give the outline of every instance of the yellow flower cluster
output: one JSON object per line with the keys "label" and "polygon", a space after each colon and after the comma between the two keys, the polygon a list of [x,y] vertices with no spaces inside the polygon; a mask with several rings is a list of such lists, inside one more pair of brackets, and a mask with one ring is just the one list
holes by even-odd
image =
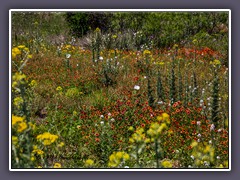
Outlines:
{"label": "yellow flower cluster", "polygon": [[15,146],[18,142],[18,137],[14,136],[12,136],[12,142]]}
{"label": "yellow flower cluster", "polygon": [[222,65],[221,64],[220,60],[216,59],[210,62],[210,64],[214,66],[218,65]]}
{"label": "yellow flower cluster", "polygon": [[16,97],[15,99],[14,97],[13,104],[19,109],[21,105],[22,105],[24,101],[23,101],[22,97]]}
{"label": "yellow flower cluster", "polygon": [[85,162],[85,166],[88,167],[92,167],[94,163],[95,162],[91,159],[87,159]]}
{"label": "yellow flower cluster", "polygon": [[125,161],[129,160],[130,156],[126,153],[122,151],[123,152],[115,152],[111,155],[109,157],[109,161],[108,166],[111,167],[116,167],[120,165],[120,164],[125,162]]}
{"label": "yellow flower cluster", "polygon": [[59,163],[55,163],[53,167],[54,168],[61,168],[61,164]]}
{"label": "yellow flower cluster", "polygon": [[[19,45],[19,46],[12,48],[12,59],[14,59],[19,55],[21,55],[24,51],[25,54],[30,52],[29,49],[30,48],[28,48],[24,45]],[[29,53],[28,58],[32,58],[32,54],[31,56]]]}
{"label": "yellow flower cluster", "polygon": [[21,133],[22,132],[27,129],[27,123],[26,123],[24,118],[22,117],[20,117],[12,115],[12,127],[15,128],[16,128],[17,132]]}
{"label": "yellow flower cluster", "polygon": [[13,48],[12,49],[12,59],[14,59],[19,55],[21,55],[21,50],[20,52],[19,48],[15,47]]}
{"label": "yellow flower cluster", "polygon": [[160,122],[166,122],[164,123],[170,124],[170,117],[167,113],[163,113],[159,116],[157,116],[157,120]]}
{"label": "yellow flower cluster", "polygon": [[75,47],[69,44],[68,44],[62,47],[62,53],[74,53],[76,49]]}
{"label": "yellow flower cluster", "polygon": [[151,55],[151,51],[147,50],[144,50],[143,54],[146,55]]}
{"label": "yellow flower cluster", "polygon": [[167,159],[163,159],[161,162],[161,166],[164,168],[172,168],[173,166],[173,165],[172,161]]}
{"label": "yellow flower cluster", "polygon": [[156,64],[160,66],[162,66],[166,63],[162,62],[157,62]]}
{"label": "yellow flower cluster", "polygon": [[12,86],[14,87],[17,86],[18,83],[23,84],[24,84],[26,79],[26,75],[18,72],[16,72],[13,76],[12,78],[13,82]]}
{"label": "yellow flower cluster", "polygon": [[38,140],[42,141],[43,145],[47,146],[50,145],[55,142],[58,138],[58,136],[56,135],[54,135],[48,132],[46,132],[37,136],[37,140]]}
{"label": "yellow flower cluster", "polygon": [[166,123],[158,124],[160,123],[154,122],[156,123],[152,123],[150,126],[149,130],[147,132],[148,135],[152,137],[150,138],[156,138],[160,136],[163,131],[163,130],[167,129],[167,127]]}
{"label": "yellow flower cluster", "polygon": [[143,128],[139,128],[139,130],[138,128],[134,134],[133,133],[130,139],[129,137],[129,142],[132,143],[141,143],[145,142],[146,138],[144,133],[144,129]]}
{"label": "yellow flower cluster", "polygon": [[29,85],[32,87],[35,87],[37,84],[36,80],[32,80]]}
{"label": "yellow flower cluster", "polygon": [[194,160],[194,164],[198,167],[205,167],[209,165],[214,161],[214,147],[211,145],[205,142],[199,143],[195,141],[193,141],[191,145],[191,146],[193,149],[192,153],[192,157]]}

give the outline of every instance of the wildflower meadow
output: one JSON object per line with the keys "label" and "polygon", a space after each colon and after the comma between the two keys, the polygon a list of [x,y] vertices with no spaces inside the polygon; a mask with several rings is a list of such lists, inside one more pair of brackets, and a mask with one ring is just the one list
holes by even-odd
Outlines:
{"label": "wildflower meadow", "polygon": [[230,130],[229,93],[230,86],[229,81],[230,68],[229,49],[229,11],[221,11],[139,12],[88,12],[12,11],[10,16],[11,28],[11,54],[10,61],[11,75],[10,80],[11,84],[10,141],[10,161],[12,169],[114,169],[229,169],[230,158],[229,141]]}

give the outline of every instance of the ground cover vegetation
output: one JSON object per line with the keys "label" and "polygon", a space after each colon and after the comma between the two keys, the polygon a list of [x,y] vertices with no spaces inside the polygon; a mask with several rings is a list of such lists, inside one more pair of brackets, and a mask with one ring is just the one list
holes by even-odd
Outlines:
{"label": "ground cover vegetation", "polygon": [[12,99],[11,120],[11,164],[12,168],[228,168],[229,152],[229,101],[228,16],[228,12],[12,12],[11,20],[12,24],[11,51],[12,87],[10,91]]}

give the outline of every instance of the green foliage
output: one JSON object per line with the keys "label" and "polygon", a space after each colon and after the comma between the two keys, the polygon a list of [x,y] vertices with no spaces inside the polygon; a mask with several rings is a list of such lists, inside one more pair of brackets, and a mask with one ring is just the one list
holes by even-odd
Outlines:
{"label": "green foliage", "polygon": [[95,12],[67,12],[65,15],[66,20],[71,30],[71,34],[76,37],[82,37],[82,36],[87,34],[91,29],[94,30],[97,28],[99,28],[104,31],[106,31],[108,28],[109,20],[112,14],[100,12],[99,13]]}

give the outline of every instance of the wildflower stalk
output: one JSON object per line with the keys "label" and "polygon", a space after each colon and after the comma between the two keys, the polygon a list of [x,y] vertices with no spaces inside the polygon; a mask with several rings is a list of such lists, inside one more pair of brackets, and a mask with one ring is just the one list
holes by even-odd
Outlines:
{"label": "wildflower stalk", "polygon": [[212,121],[215,125],[216,126],[218,125],[219,117],[218,118],[219,108],[218,102],[219,96],[219,79],[217,75],[216,71],[214,71],[214,77],[213,86],[213,90],[212,99],[213,97],[212,104],[212,111],[211,116],[212,114],[211,119]]}
{"label": "wildflower stalk", "polygon": [[182,77],[181,73],[180,72],[180,61],[178,61],[178,74],[179,80],[178,78],[179,82],[178,80],[178,87],[179,85],[178,90],[178,100],[181,101],[182,101],[183,88]]}
{"label": "wildflower stalk", "polygon": [[164,92],[162,84],[160,71],[158,71],[157,86],[157,95],[158,99],[164,101]]}
{"label": "wildflower stalk", "polygon": [[188,99],[188,94],[189,88],[188,84],[187,75],[185,75],[185,95],[184,106],[187,107]]}
{"label": "wildflower stalk", "polygon": [[158,145],[158,141],[156,137],[155,140],[155,146],[156,160],[156,167],[159,168],[159,158]]}
{"label": "wildflower stalk", "polygon": [[176,100],[176,93],[175,78],[174,65],[173,65],[171,70],[171,74],[170,89],[170,94],[171,106]]}

